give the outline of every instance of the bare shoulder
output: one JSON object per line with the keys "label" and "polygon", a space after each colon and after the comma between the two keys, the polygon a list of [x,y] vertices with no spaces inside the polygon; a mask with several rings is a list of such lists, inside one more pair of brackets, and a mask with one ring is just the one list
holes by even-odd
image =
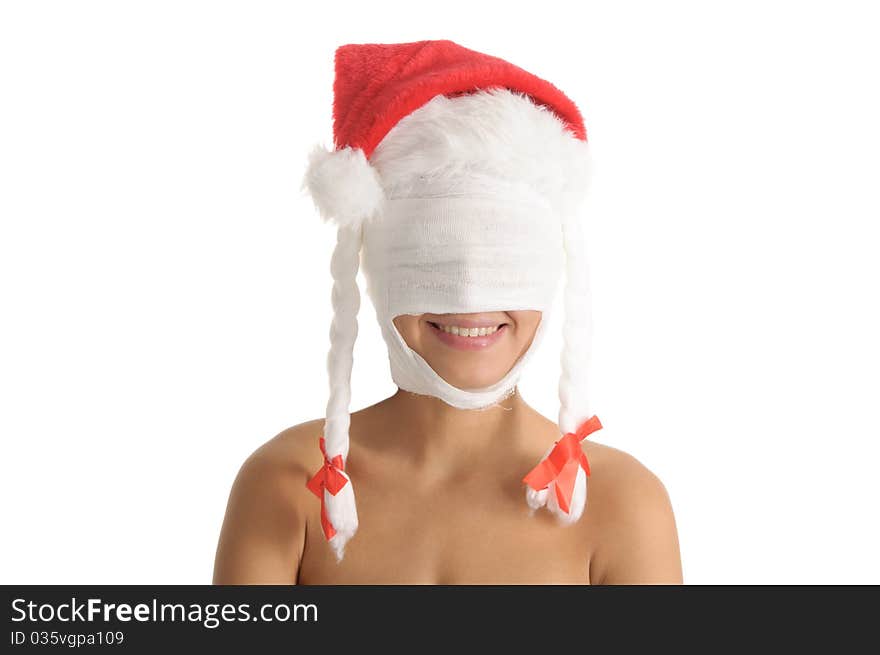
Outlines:
{"label": "bare shoulder", "polygon": [[[665,486],[659,477],[634,456],[622,450],[603,444],[588,440],[583,443],[591,466],[590,490],[594,495],[594,499],[604,501],[596,509],[610,512],[619,517],[619,511],[625,509],[633,510],[643,506],[665,507],[670,505],[668,493]],[[635,504],[636,499],[642,501]]]}
{"label": "bare shoulder", "polygon": [[619,449],[591,441],[585,441],[585,451],[590,462],[591,474],[588,485],[588,509],[590,520],[596,531],[596,539],[590,568],[592,582],[600,584],[673,584],[682,582],[679,542],[672,504],[666,487],[659,477],[635,457]]}
{"label": "bare shoulder", "polygon": [[308,478],[322,463],[317,441],[323,429],[323,418],[289,427],[260,446],[242,464],[232,485],[215,558],[214,584],[295,584],[304,542],[308,491],[304,484]]}
{"label": "bare shoulder", "polygon": [[287,428],[263,444],[252,453],[242,466],[242,471],[271,472],[288,476],[306,475],[321,464],[322,458],[318,445],[318,440],[324,429],[324,419],[315,419]]}

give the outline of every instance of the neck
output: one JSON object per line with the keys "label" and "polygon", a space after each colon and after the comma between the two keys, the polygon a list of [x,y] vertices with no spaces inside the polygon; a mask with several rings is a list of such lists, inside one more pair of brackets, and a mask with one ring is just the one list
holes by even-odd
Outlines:
{"label": "neck", "polygon": [[456,408],[435,397],[415,394],[398,388],[397,392],[383,403],[393,419],[395,434],[406,433],[395,439],[395,443],[409,451],[409,455],[417,460],[439,460],[453,462],[482,456],[496,448],[509,448],[511,444],[522,432],[522,421],[533,410],[525,403],[517,388],[512,395],[492,406],[478,410],[464,410]]}

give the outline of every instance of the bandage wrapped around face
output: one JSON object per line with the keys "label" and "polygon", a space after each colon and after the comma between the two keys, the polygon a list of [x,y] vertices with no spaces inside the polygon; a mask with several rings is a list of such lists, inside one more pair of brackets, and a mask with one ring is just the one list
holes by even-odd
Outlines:
{"label": "bandage wrapped around face", "polygon": [[[419,394],[434,396],[459,409],[480,409],[496,403],[512,393],[524,367],[543,339],[562,266],[562,231],[548,204],[535,194],[521,190],[517,195],[507,194],[494,197],[464,195],[453,197],[391,199],[381,220],[365,226],[362,264],[367,286],[388,349],[392,380],[400,389]],[[421,356],[407,345],[392,319],[403,314],[436,314],[490,312],[534,309],[543,313],[531,344],[501,379],[483,389],[460,389],[445,381]],[[547,224],[535,219],[546,216]]]}
{"label": "bandage wrapped around face", "polygon": [[[544,338],[564,259],[563,230],[557,191],[562,178],[548,181],[544,171],[535,177],[535,165],[552,153],[529,153],[520,140],[493,121],[512,126],[529,118],[544,118],[543,127],[559,139],[557,120],[525,99],[507,91],[449,99],[441,95],[398,123],[378,146],[371,161],[389,188],[380,218],[364,224],[362,265],[367,285],[388,350],[392,379],[399,388],[418,394],[434,396],[459,409],[480,409],[495,404],[513,392],[524,368]],[[408,346],[392,322],[396,315],[466,313],[516,310],[537,310],[543,314],[531,344],[502,379],[483,389],[462,389],[447,383],[422,357]]]}
{"label": "bandage wrapped around face", "polygon": [[[510,394],[545,336],[560,278],[565,277],[559,424],[563,436],[527,478],[526,500],[532,508],[546,507],[568,524],[579,519],[585,505],[588,467],[576,440],[585,437],[591,412],[588,379],[591,334],[589,283],[578,212],[589,178],[589,157],[583,124],[575,106],[554,87],[519,69],[511,70],[534,95],[493,84],[459,93],[441,92],[417,102],[405,92],[401,95],[414,106],[403,112],[378,85],[374,89],[390,116],[371,117],[357,97],[363,86],[337,84],[337,150],[328,152],[319,147],[312,152],[303,186],[309,190],[322,217],[338,224],[337,245],[332,259],[334,316],[328,362],[330,389],[324,433],[325,467],[309,483],[322,502],[322,526],[339,559],[358,525],[352,482],[344,469],[349,447],[350,376],[360,297],[355,274],[362,269],[388,351],[392,379],[402,390],[433,396],[463,411],[489,407]],[[500,380],[482,389],[460,389],[448,383],[406,343],[392,321],[399,315],[535,310],[543,313],[531,344]],[[469,70],[474,53],[447,41],[400,45],[424,58],[426,49],[435,48],[448,71],[451,56],[462,57],[462,67]],[[372,51],[351,50],[337,56],[337,77],[347,65],[345,57],[353,57],[352,70],[362,75],[366,65],[356,57],[372,57]],[[362,122],[362,148],[343,146],[341,136],[355,119]],[[358,115],[342,112],[341,97],[359,107]],[[438,79],[428,67],[423,71],[431,85]],[[501,71],[508,65],[493,57],[490,63]],[[479,74],[495,74],[491,68],[479,68]]]}

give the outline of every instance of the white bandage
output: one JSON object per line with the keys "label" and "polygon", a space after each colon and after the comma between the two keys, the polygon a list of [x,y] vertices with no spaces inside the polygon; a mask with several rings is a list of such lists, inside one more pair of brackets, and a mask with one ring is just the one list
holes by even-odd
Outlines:
{"label": "white bandage", "polygon": [[[561,225],[548,201],[524,186],[497,184],[504,192],[491,194],[470,191],[439,197],[389,198],[382,219],[364,225],[362,263],[368,290],[388,349],[392,380],[403,390],[437,397],[460,409],[478,409],[495,403],[511,394],[526,364],[543,339],[562,268],[564,248]],[[531,345],[501,380],[483,389],[460,389],[449,384],[417,353],[407,345],[392,322],[397,315],[486,312],[532,310],[544,312]]]}

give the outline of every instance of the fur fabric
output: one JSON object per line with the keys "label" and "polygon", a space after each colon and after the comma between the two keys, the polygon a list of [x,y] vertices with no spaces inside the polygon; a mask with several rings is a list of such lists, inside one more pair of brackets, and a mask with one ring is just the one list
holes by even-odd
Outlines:
{"label": "fur fabric", "polygon": [[450,40],[425,40],[398,44],[348,44],[338,47],[335,53],[335,70],[333,111],[335,144],[360,147],[368,158],[389,131],[402,119],[439,94],[461,95],[493,87],[515,89],[532,97],[538,104],[547,106],[557,113],[576,139],[586,140],[586,132],[580,111],[573,101],[551,83],[503,59],[466,48]]}
{"label": "fur fabric", "polygon": [[460,97],[438,95],[403,119],[391,130],[374,151],[370,161],[378,172],[388,198],[437,197],[480,195],[518,196],[517,187],[524,187],[549,202],[558,215],[573,208],[586,191],[590,169],[589,148],[587,142],[573,137],[563,120],[551,110],[518,91],[498,87]]}
{"label": "fur fabric", "polygon": [[348,147],[330,152],[321,145],[316,145],[310,153],[307,168],[301,184],[301,191],[308,191],[322,219],[328,222],[333,222],[339,227],[356,228],[376,217],[381,210],[385,198],[383,188],[376,169],[370,165],[361,149]]}

